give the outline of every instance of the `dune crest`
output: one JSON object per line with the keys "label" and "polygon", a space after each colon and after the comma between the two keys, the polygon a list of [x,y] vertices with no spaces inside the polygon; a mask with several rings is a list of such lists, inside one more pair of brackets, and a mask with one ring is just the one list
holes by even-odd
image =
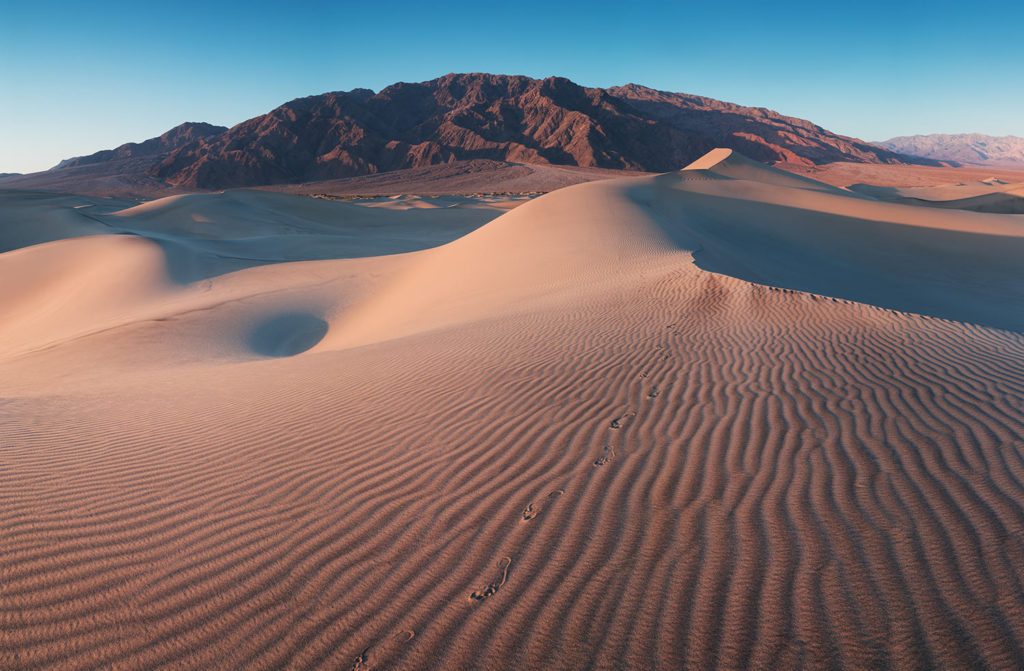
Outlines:
{"label": "dune crest", "polygon": [[[1006,306],[1024,302],[1024,290],[1016,260],[1024,257],[1024,225],[1011,218],[993,218],[965,213],[938,216],[932,211],[890,205],[756,163],[729,149],[716,149],[680,172],[653,177],[603,181],[565,188],[517,209],[450,244],[420,253],[395,283],[340,319],[335,333],[323,346],[355,346],[518,310],[531,310],[534,302],[553,301],[560,291],[571,296],[607,291],[608,282],[621,283],[667,264],[682,268],[694,261],[702,268],[756,282],[907,311],[1020,330],[1024,328],[1024,316]],[[957,285],[943,279],[956,267]],[[695,173],[724,179],[689,179]]]}
{"label": "dune crest", "polygon": [[824,183],[754,161],[729,148],[716,148],[683,168],[683,172],[698,171],[722,177],[756,182],[790,188],[800,188],[831,193],[847,195],[843,190]]}

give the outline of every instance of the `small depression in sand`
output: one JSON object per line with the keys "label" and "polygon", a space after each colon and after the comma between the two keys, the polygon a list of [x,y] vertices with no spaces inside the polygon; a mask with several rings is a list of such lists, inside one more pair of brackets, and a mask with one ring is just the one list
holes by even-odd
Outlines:
{"label": "small depression in sand", "polygon": [[287,313],[273,316],[258,323],[248,336],[247,342],[252,351],[263,356],[272,357],[290,357],[309,350],[321,341],[328,331],[328,323],[316,315],[302,313]]}

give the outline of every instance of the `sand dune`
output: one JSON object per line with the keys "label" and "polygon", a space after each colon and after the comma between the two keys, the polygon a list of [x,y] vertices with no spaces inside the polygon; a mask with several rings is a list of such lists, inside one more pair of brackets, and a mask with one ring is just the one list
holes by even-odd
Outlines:
{"label": "sand dune", "polygon": [[788,163],[775,166],[836,186],[847,187],[855,185],[906,188],[921,188],[942,187],[959,184],[968,184],[994,178],[1011,183],[1024,183],[1024,170],[993,166],[941,167],[883,164],[869,164],[846,162],[835,162],[817,166],[807,166]]}
{"label": "sand dune", "polygon": [[906,199],[898,201],[908,204],[921,205],[946,209],[957,209],[978,212],[1006,214],[1024,214],[1024,195],[1007,192],[998,192],[971,197],[943,200],[928,200]]}
{"label": "sand dune", "polygon": [[1024,184],[1018,183],[1010,183],[997,178],[989,178],[980,180],[928,186],[892,187],[888,186],[854,185],[853,190],[870,195],[882,200],[892,200],[898,198],[911,198],[919,200],[938,202],[985,196],[998,193],[1013,193],[1024,188]]}
{"label": "sand dune", "polygon": [[1010,214],[1024,214],[1024,182],[1011,183],[995,177],[975,181],[924,187],[906,187],[902,188],[865,185],[854,185],[851,189],[884,201],[949,209],[956,209],[980,212]]}
{"label": "sand dune", "polygon": [[363,344],[458,322],[471,321],[542,301],[565,300],[560,294],[601,293],[621,287],[625,275],[641,273],[663,265],[690,265],[680,253],[693,253],[697,266],[755,282],[861,301],[882,307],[1024,330],[1024,315],[1006,307],[1024,300],[1019,261],[1024,255],[1024,221],[960,213],[948,214],[889,205],[845,194],[838,189],[756,164],[727,150],[718,150],[679,173],[644,179],[605,181],[563,190],[519,208],[491,224],[445,246],[423,253],[384,296],[374,295],[365,308],[353,310],[331,340],[343,345]]}
{"label": "sand dune", "polygon": [[[367,206],[243,192],[165,200],[97,215],[124,234],[58,239],[0,254],[0,343],[0,668],[732,668],[1020,668],[1024,660],[1024,278],[1019,269],[1024,233],[1021,217],[904,206],[785,176],[719,151],[677,174],[587,183],[557,191],[504,212],[490,204],[395,200]],[[250,256],[226,256],[215,245],[250,235]],[[171,272],[174,263],[205,269],[192,277]]]}
{"label": "sand dune", "polygon": [[[450,199],[441,201],[417,198],[338,202],[257,191],[167,197],[113,211],[97,212],[89,218],[73,207],[51,212],[53,197],[45,195],[44,223],[79,217],[88,223],[57,230],[69,237],[0,254],[0,304],[5,305],[5,318],[0,323],[0,352],[18,353],[52,347],[60,342],[121,327],[174,322],[175,326],[155,343],[165,354],[154,358],[140,353],[131,360],[148,360],[148,367],[161,367],[180,357],[191,361],[198,347],[208,357],[211,349],[234,357],[253,355],[244,346],[253,323],[296,308],[322,313],[343,305],[395,262],[385,257],[367,265],[358,259],[431,247],[458,237],[505,212],[509,203],[499,199]],[[38,194],[7,194],[15,212],[29,211]],[[14,247],[24,234],[17,224],[0,232],[0,244]],[[180,326],[188,333],[181,342],[174,341]],[[217,343],[217,332],[228,344],[225,351]],[[117,346],[128,354],[136,349]],[[315,259],[333,259],[327,265]]]}
{"label": "sand dune", "polygon": [[3,213],[2,228],[0,232],[0,253],[50,241],[73,237],[111,232],[109,228],[94,218],[93,214],[99,212],[109,213],[133,205],[133,201],[95,198],[37,192],[14,192],[0,190],[0,209]]}

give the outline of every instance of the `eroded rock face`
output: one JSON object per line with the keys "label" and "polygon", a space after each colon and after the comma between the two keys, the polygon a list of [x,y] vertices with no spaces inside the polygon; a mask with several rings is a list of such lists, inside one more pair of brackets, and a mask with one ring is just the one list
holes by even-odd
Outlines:
{"label": "eroded rock face", "polygon": [[872,163],[898,163],[914,161],[889,149],[830,132],[807,120],[786,116],[765,108],[746,107],[713,99],[682,93],[663,92],[634,84],[606,89],[607,93],[627,102],[646,117],[665,123],[680,131],[697,134],[711,139],[714,146],[732,148],[753,159],[765,162],[783,162],[812,165],[841,161]]}
{"label": "eroded rock face", "polygon": [[203,139],[176,150],[153,169],[152,175],[179,185],[206,188],[320,180],[473,159],[645,170],[674,170],[713,146],[709,140],[645,117],[625,102],[599,89],[586,89],[560,77],[543,80],[495,75],[450,75],[425,83],[392,85],[376,95],[333,93],[292,101],[261,117],[254,118],[221,135]]}
{"label": "eroded rock face", "polygon": [[175,186],[212,189],[323,180],[477,159],[663,172],[678,169],[717,146],[733,147],[758,160],[816,164],[840,160],[874,163],[916,161],[875,146],[834,134],[811,123],[758,108],[748,108],[696,96],[663,92],[635,85],[605,89],[582,87],[564,78],[533,79],[520,76],[480,74],[451,74],[427,82],[394,84],[377,93],[363,89],[299,98],[229,129],[190,123],[152,140],[64,163],[69,166],[106,161],[125,161],[124,167]]}
{"label": "eroded rock face", "polygon": [[119,161],[164,155],[174,150],[203,138],[218,135],[229,129],[202,122],[186,122],[155,138],[139,143],[127,143],[112,150],[103,150],[90,155],[68,159],[61,162],[55,169],[76,167],[111,161]]}

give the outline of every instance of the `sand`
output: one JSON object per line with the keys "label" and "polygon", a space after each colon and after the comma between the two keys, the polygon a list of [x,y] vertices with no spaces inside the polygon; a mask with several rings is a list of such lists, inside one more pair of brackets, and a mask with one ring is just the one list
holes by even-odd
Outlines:
{"label": "sand", "polygon": [[[1024,665],[1024,343],[1024,217],[902,205],[779,173],[724,150],[681,172],[571,186],[518,205],[422,199],[338,203],[270,193],[204,194],[109,209],[79,223],[75,200],[42,201],[63,235],[0,253],[0,668],[676,669],[681,668],[1019,668]],[[5,194],[4,208],[31,212],[27,194]]]}
{"label": "sand", "polygon": [[584,182],[649,174],[644,172],[562,165],[514,163],[481,159],[475,159],[417,168],[411,168],[355,177],[306,183],[274,185],[260,188],[287,193],[351,195],[449,194],[508,193],[535,193],[546,192]]}
{"label": "sand", "polygon": [[[482,192],[517,193],[534,193],[550,191],[578,183],[624,176],[635,176],[648,173],[620,170],[561,165],[516,163],[484,159],[473,159],[416,168],[411,168],[345,178],[293,184],[281,184],[258,187],[263,190],[297,194],[364,195],[393,195],[416,194],[441,195],[455,194],[470,195]],[[92,164],[0,178],[0,189],[44,191],[128,198],[156,198],[189,193],[189,189],[172,185],[139,172],[138,167],[115,162]]]}
{"label": "sand", "polygon": [[780,163],[775,166],[819,181],[842,187],[857,185],[909,188],[947,187],[953,185],[962,185],[996,179],[1007,183],[1024,183],[1024,170],[995,166],[978,166],[940,167],[894,164],[873,164],[841,162],[814,166]]}

